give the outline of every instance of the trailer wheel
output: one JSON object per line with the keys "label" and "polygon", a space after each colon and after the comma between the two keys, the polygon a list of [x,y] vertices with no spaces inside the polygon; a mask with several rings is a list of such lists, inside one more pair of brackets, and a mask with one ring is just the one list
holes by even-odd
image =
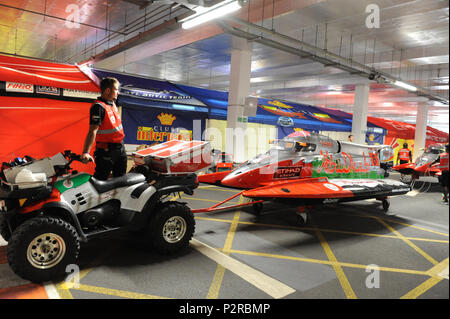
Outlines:
{"label": "trailer wheel", "polygon": [[80,243],[77,231],[72,225],[58,218],[48,217],[36,217],[26,221],[15,229],[10,239],[7,249],[8,262],[12,270],[19,276],[33,282],[42,282],[62,278],[66,273],[66,267],[71,264],[75,264],[77,259],[80,248]]}
{"label": "trailer wheel", "polygon": [[160,253],[165,254],[175,253],[187,247],[195,231],[195,221],[192,213],[189,207],[183,203],[173,201],[169,201],[158,205],[150,220],[147,230],[148,241],[152,247]]}
{"label": "trailer wheel", "polygon": [[253,208],[255,214],[260,215],[263,209],[263,203],[261,202],[257,203],[252,204],[252,208]]}

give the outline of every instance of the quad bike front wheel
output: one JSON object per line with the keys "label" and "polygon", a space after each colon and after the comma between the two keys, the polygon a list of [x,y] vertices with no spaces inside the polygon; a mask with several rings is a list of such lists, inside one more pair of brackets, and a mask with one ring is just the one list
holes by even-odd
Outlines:
{"label": "quad bike front wheel", "polygon": [[47,217],[37,217],[28,220],[15,229],[10,239],[7,251],[9,265],[16,274],[25,279],[35,282],[42,282],[62,278],[66,273],[66,267],[71,264],[75,264],[77,259],[80,248],[80,244],[77,232],[72,225],[59,218]]}
{"label": "quad bike front wheel", "polygon": [[195,230],[195,221],[192,213],[190,209],[186,204],[172,201],[159,204],[155,211],[151,213],[153,215],[150,220],[147,232],[148,241],[154,249],[161,253],[166,254],[174,253],[187,247],[191,238]]}

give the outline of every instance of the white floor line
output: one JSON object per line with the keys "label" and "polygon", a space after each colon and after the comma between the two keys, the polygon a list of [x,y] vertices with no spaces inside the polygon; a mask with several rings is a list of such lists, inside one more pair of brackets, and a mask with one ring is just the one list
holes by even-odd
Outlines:
{"label": "white floor line", "polygon": [[443,271],[438,274],[438,276],[439,276],[445,279],[449,280],[449,266],[447,266]]}
{"label": "white floor line", "polygon": [[420,192],[416,190],[413,190],[409,192],[405,195],[408,196],[413,197],[418,195]]}
{"label": "white floor line", "polygon": [[44,288],[46,292],[49,299],[61,299],[59,294],[58,293],[56,288],[53,283],[49,282],[45,282],[47,283],[44,283]]}
{"label": "white floor line", "polygon": [[296,290],[273,278],[245,264],[234,259],[203,243],[193,238],[190,243],[192,247],[199,251],[201,253],[224,267],[272,297],[276,299],[284,297],[296,291]]}

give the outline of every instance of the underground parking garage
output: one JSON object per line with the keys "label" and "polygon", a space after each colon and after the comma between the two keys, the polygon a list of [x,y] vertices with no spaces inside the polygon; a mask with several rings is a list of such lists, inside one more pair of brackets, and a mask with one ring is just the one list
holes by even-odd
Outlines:
{"label": "underground parking garage", "polygon": [[21,3],[0,0],[3,47],[0,51],[0,299],[145,299],[162,306],[172,304],[173,316],[275,316],[283,305],[293,305],[301,300],[448,299],[448,153],[449,133],[448,110],[448,1],[263,0],[97,1],[34,1]]}

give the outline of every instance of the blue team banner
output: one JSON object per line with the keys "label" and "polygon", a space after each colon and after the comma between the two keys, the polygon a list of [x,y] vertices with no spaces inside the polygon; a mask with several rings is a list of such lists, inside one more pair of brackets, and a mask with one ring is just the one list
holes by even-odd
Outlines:
{"label": "blue team banner", "polygon": [[189,94],[179,89],[170,83],[171,82],[154,80],[147,78],[137,76],[133,76],[121,73],[116,73],[102,70],[92,69],[93,73],[99,78],[110,77],[115,77],[120,83],[120,89],[119,94],[131,97],[149,100],[165,102],[175,102],[179,104],[183,104],[197,106],[201,106],[206,107],[203,103]]}
{"label": "blue team banner", "polygon": [[365,141],[368,145],[383,145],[384,143],[384,136],[385,138],[384,130],[380,128],[372,127],[368,127],[366,132],[366,136]]}

